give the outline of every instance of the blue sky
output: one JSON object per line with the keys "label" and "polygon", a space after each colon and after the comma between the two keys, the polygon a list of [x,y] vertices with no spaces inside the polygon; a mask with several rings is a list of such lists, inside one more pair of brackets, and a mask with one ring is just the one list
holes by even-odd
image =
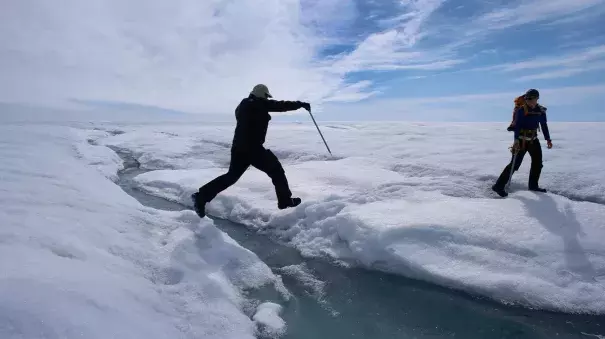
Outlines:
{"label": "blue sky", "polygon": [[[380,3],[360,2],[357,9],[373,16],[372,20],[359,20],[352,23],[350,30],[368,39],[379,34],[393,33],[398,38],[415,41],[411,43],[389,41],[380,51],[421,54],[418,58],[402,58],[381,66],[381,71],[361,69],[346,76],[349,81],[372,81],[367,90],[377,89],[379,93],[354,105],[330,105],[326,112],[335,111],[334,118],[347,112],[355,119],[376,108],[372,115],[384,119],[470,121],[489,121],[507,119],[515,95],[522,94],[527,88],[538,88],[542,93],[542,103],[548,107],[550,120],[583,121],[605,121],[605,24],[605,1],[429,1]],[[371,33],[376,24],[397,16],[409,12],[412,17],[384,27],[382,32]],[[331,49],[329,53],[338,53],[357,48],[357,40],[338,49]],[[421,25],[414,21],[420,16]]]}
{"label": "blue sky", "polygon": [[342,120],[487,121],[502,121],[509,119],[513,98],[529,88],[539,88],[551,121],[605,121],[605,24],[605,0],[444,1],[440,0],[397,1],[393,0],[227,0],[207,2],[180,0],[168,3],[160,0],[134,0],[127,2],[114,0],[66,1],[62,7],[42,0],[6,0],[0,7],[0,102],[76,107],[82,103],[107,103],[106,107],[142,105],[194,113],[232,115],[235,106],[255,83],[266,83],[277,99],[306,100],[311,102],[319,119]]}

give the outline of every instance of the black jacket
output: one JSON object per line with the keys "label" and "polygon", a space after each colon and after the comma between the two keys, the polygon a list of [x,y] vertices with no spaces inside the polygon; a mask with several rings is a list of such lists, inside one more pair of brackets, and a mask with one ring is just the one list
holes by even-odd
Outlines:
{"label": "black jacket", "polygon": [[261,148],[265,141],[269,121],[272,119],[268,112],[283,112],[296,110],[302,107],[303,103],[299,101],[280,101],[268,99],[263,99],[250,95],[249,97],[242,100],[235,110],[235,114],[237,122],[232,145],[232,150],[251,150]]}

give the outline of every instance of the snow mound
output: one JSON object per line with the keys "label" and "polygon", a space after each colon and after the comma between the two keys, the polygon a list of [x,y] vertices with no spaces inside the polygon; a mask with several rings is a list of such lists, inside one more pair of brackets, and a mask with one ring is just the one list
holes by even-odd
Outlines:
{"label": "snow mound", "polygon": [[118,180],[117,172],[124,168],[121,158],[113,151],[107,147],[101,145],[97,145],[95,141],[96,139],[111,136],[111,133],[98,130],[88,130],[72,129],[71,131],[74,141],[74,146],[77,152],[79,158],[83,160],[86,164],[91,166],[98,170],[102,175],[114,182]]}
{"label": "snow mound", "polygon": [[[277,234],[297,247],[304,255],[333,257],[358,262],[362,265],[477,293],[508,303],[517,303],[532,307],[572,312],[590,312],[605,313],[605,252],[600,241],[605,235],[605,205],[585,202],[575,202],[555,194],[539,194],[523,191],[515,192],[506,200],[485,197],[472,199],[444,194],[430,187],[435,179],[410,177],[380,167],[380,163],[357,158],[347,158],[342,160],[326,162],[310,162],[289,166],[286,170],[294,192],[303,198],[304,203],[294,209],[280,211],[276,208],[273,187],[264,173],[251,169],[233,186],[219,195],[207,207],[210,214]],[[152,194],[191,205],[190,196],[199,186],[225,171],[218,169],[154,171],[135,177],[140,188]]]}
{"label": "snow mound", "polygon": [[200,134],[191,132],[187,133],[187,129],[182,128],[174,131],[168,131],[143,128],[143,131],[127,132],[107,138],[99,138],[99,145],[112,146],[119,149],[131,150],[141,165],[141,169],[163,169],[210,168],[227,164],[229,160],[228,152],[230,147],[230,142],[215,141]]}
{"label": "snow mound", "polygon": [[114,155],[87,141],[89,135],[65,127],[37,125],[21,126],[14,124],[0,127],[0,218],[0,272],[0,338],[255,338],[256,323],[244,313],[245,290],[269,284],[281,285],[270,269],[251,252],[241,247],[207,220],[200,220],[192,211],[166,212],[146,208],[122,191],[112,180],[120,166]]}

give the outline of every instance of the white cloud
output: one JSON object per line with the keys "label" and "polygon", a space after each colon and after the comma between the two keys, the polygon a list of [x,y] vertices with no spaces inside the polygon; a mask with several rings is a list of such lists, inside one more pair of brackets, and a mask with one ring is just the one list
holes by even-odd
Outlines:
{"label": "white cloud", "polygon": [[318,54],[329,44],[339,39],[339,33],[354,21],[358,14],[354,2],[334,0],[274,0],[206,1],[180,0],[173,2],[134,0],[125,2],[116,0],[63,0],[52,2],[37,0],[4,0],[0,7],[0,101],[40,103],[57,102],[72,99],[139,103],[189,111],[214,112],[232,112],[234,104],[258,82],[266,83],[278,98],[307,100],[319,103],[323,101],[353,101],[368,98],[377,93],[368,80],[352,83],[345,79],[350,72],[405,69],[426,70],[447,69],[463,61],[412,48],[423,36],[423,28],[432,13],[440,7],[444,0],[425,0],[401,1],[389,28],[381,32],[370,32],[351,52],[327,60],[318,58]]}
{"label": "white cloud", "polygon": [[[319,100],[347,88],[356,89],[344,81],[344,75],[328,71],[316,62],[316,52],[323,47],[324,42],[316,27],[304,25],[301,1],[257,0],[223,1],[204,1],[182,0],[172,2],[133,0],[129,1],[103,0],[75,1],[5,0],[0,6],[0,100],[39,103],[75,99],[107,100],[141,103],[192,111],[231,113],[237,101],[248,93],[255,83],[267,83],[277,98]],[[331,0],[321,3],[321,9],[332,8],[323,14],[315,11],[312,21],[319,25],[337,19],[345,5]]]}
{"label": "white cloud", "polygon": [[[529,22],[560,18],[569,12],[577,13],[591,9],[605,0],[522,0],[509,7],[493,10],[473,23],[455,28],[457,36],[440,36],[443,22],[436,24],[433,19],[445,0],[400,0],[394,9],[378,1],[374,5],[393,12],[389,18],[376,18],[382,30],[362,32],[352,50],[329,58],[321,57],[321,52],[335,42],[351,42],[353,35],[343,35],[363,13],[359,13],[354,1],[326,0],[210,0],[206,1],[182,0],[167,2],[156,0],[89,0],[85,2],[74,0],[3,0],[0,7],[0,101],[39,103],[59,102],[71,99],[136,103],[204,113],[231,113],[241,97],[246,96],[252,86],[260,82],[266,83],[277,98],[309,100],[320,108],[322,102],[353,102],[370,98],[381,92],[370,78],[351,80],[351,74],[367,71],[413,70],[430,72],[451,69],[465,61],[457,48],[478,38],[479,28],[504,28]],[[605,52],[597,48],[561,58],[544,58],[521,63],[493,66],[494,70],[508,71],[554,67],[566,67],[557,74],[573,74],[581,69],[580,63],[597,61]],[[451,38],[442,45],[427,48],[422,43],[426,37]],[[547,76],[540,73],[523,76],[537,78]]]}
{"label": "white cloud", "polygon": [[383,25],[387,24],[391,26],[383,31],[368,35],[357,47],[353,52],[339,56],[330,62],[330,67],[335,71],[343,73],[372,70],[378,70],[382,71],[389,70],[412,69],[424,70],[447,69],[464,61],[456,58],[447,59],[448,55],[436,51],[419,50],[413,48],[426,34],[422,29],[433,13],[443,4],[443,0],[413,0],[407,1],[401,0],[400,7],[397,15],[386,20],[380,20]]}
{"label": "white cloud", "polygon": [[325,102],[338,102],[357,101],[369,98],[378,92],[374,91],[367,92],[364,90],[370,90],[372,83],[371,81],[361,81],[342,88],[334,93],[330,98],[326,98]]}

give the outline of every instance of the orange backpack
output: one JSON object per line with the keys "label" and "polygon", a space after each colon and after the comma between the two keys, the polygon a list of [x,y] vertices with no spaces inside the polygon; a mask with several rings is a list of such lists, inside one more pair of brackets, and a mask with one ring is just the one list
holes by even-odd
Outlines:
{"label": "orange backpack", "polygon": [[[514,107],[512,113],[512,120],[508,128],[506,129],[509,131],[513,131],[516,122],[515,120],[516,116],[515,112],[520,108],[523,107],[524,111],[524,115],[528,115],[529,114],[528,107],[526,103],[524,95],[523,95],[516,97],[514,100]],[[546,107],[539,105],[541,113],[545,113],[546,111]]]}

